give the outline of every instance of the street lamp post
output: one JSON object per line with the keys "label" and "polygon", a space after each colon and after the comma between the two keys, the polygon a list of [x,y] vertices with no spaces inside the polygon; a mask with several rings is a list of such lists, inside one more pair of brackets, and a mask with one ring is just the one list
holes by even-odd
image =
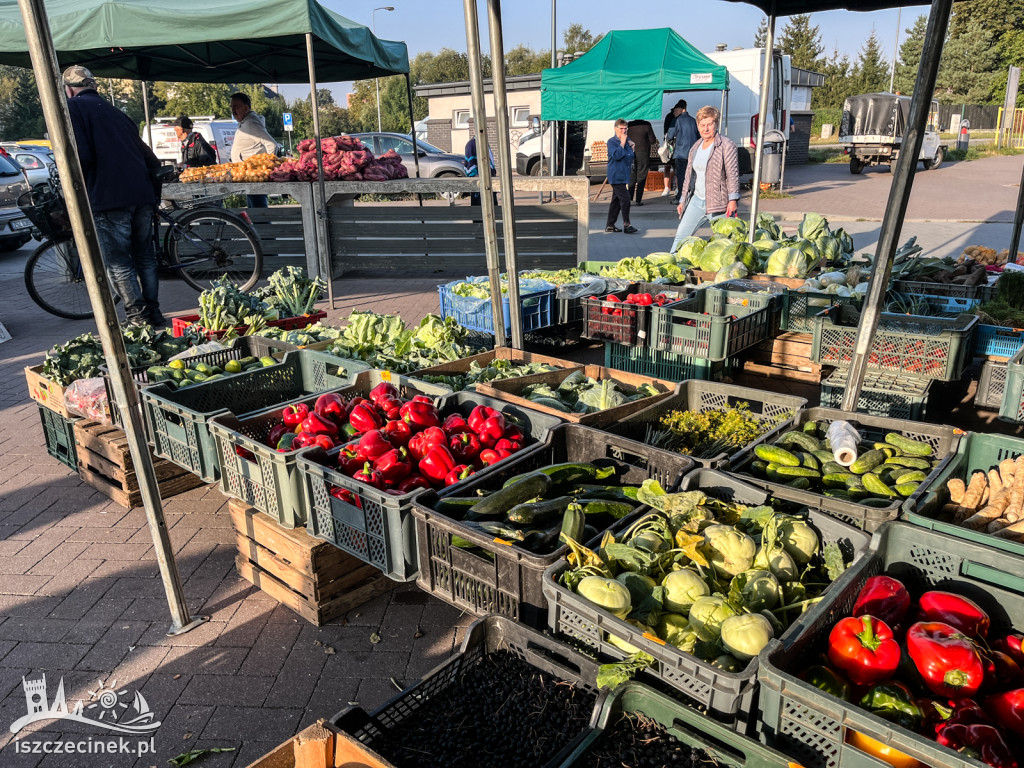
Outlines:
{"label": "street lamp post", "polygon": [[895,71],[899,54],[899,41],[901,21],[901,8],[898,9],[896,36],[896,41],[894,45],[894,54],[891,72],[889,93],[894,93],[894,85]]}
{"label": "street lamp post", "polygon": [[[382,132],[382,125],[380,99],[379,82],[379,78],[375,78],[376,104],[378,123],[378,132]],[[373,9],[371,16],[372,29],[374,36],[376,36],[375,27],[375,13],[380,10],[391,11],[396,9],[392,6],[384,6]]]}

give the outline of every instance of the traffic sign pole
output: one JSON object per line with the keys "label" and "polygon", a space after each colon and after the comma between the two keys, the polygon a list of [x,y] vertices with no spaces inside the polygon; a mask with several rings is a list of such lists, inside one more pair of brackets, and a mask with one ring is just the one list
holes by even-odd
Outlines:
{"label": "traffic sign pole", "polygon": [[288,141],[288,153],[291,154],[291,134],[293,130],[293,122],[292,113],[284,112],[286,113],[282,113],[283,125],[284,131],[286,132]]}

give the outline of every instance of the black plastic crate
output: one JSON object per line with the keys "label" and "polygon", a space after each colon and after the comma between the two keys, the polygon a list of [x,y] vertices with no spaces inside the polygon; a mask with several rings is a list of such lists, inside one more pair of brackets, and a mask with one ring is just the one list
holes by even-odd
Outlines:
{"label": "black plastic crate", "polygon": [[[933,383],[931,379],[879,371],[866,371],[856,410],[871,415],[918,421],[924,421]],[[821,407],[841,408],[847,385],[848,369],[838,367],[821,385]]]}

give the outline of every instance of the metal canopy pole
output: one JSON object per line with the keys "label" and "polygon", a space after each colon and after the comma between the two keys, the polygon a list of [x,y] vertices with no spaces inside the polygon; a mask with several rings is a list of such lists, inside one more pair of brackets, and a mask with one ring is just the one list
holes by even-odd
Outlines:
{"label": "metal canopy pole", "polygon": [[776,17],[773,4],[772,11],[768,16],[764,54],[764,61],[761,84],[758,124],[753,172],[752,193],[750,212],[750,223],[748,233],[748,242],[752,243],[755,237],[758,209],[765,129],[767,118],[770,84],[774,60],[774,41]]}
{"label": "metal canopy pole", "polygon": [[313,196],[316,220],[317,259],[322,275],[326,280],[330,309],[335,310],[335,301],[333,287],[333,267],[331,262],[330,245],[327,224],[327,215],[326,194],[318,106],[317,84],[314,63],[312,35],[308,32],[305,36],[309,78],[311,93],[311,107],[313,127],[317,158],[318,176],[317,193]]}
{"label": "metal canopy pole", "polygon": [[511,347],[521,350],[524,346],[518,278],[515,211],[506,90],[500,0],[488,0],[488,20],[493,73],[492,78],[496,120],[498,170],[502,195],[502,225],[505,261],[508,280],[509,312],[511,325]]}
{"label": "metal canopy pole", "polygon": [[[409,111],[411,129],[410,133],[412,140],[414,152],[413,152],[415,168],[416,178],[420,178],[420,170],[418,144],[417,144],[411,81],[410,73],[406,73],[405,76],[407,88],[407,99]],[[419,207],[423,207],[423,200],[422,193],[417,192],[417,198]]]}
{"label": "metal canopy pole", "polygon": [[[484,241],[490,286],[493,317],[493,327],[496,347],[505,346],[503,303],[500,278],[501,270],[497,239],[496,221],[486,128],[486,111],[480,50],[479,22],[476,0],[463,0],[467,37],[467,51],[476,140],[476,152]],[[510,287],[515,281],[514,276],[510,275]]]}
{"label": "metal canopy pole", "polygon": [[[557,68],[557,27],[556,22],[557,0],[552,0],[551,7],[551,69]],[[557,157],[559,144],[557,134],[557,120],[551,122],[552,137],[550,142],[551,146],[551,152],[549,166],[549,173],[552,178],[556,175],[557,167]],[[492,70],[494,66],[492,50]]]}
{"label": "metal canopy pole", "polygon": [[953,0],[933,0],[924,39],[921,61],[912,94],[907,128],[893,173],[893,179],[882,223],[871,277],[861,317],[842,405],[843,411],[856,412],[867,366],[868,355],[885,302],[885,297],[892,270],[892,264],[911,191],[914,173],[923,142],[924,134],[952,6]]}
{"label": "metal canopy pole", "polygon": [[152,150],[154,147],[152,133],[152,128],[151,119],[148,101],[148,87],[144,78],[141,82],[143,101],[144,117],[146,124],[149,145]]}
{"label": "metal canopy pole", "polygon": [[55,150],[55,159],[61,179],[69,216],[105,358],[108,363],[116,404],[120,408],[131,456],[136,470],[159,569],[172,619],[169,635],[181,634],[207,621],[207,617],[190,617],[164,516],[151,456],[144,436],[140,403],[132,377],[106,274],[67,106],[62,94],[61,77],[43,0],[18,0],[49,138]]}

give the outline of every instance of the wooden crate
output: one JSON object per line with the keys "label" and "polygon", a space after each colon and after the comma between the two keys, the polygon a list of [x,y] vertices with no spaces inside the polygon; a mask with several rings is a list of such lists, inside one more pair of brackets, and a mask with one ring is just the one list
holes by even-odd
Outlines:
{"label": "wooden crate", "polygon": [[747,360],[744,368],[746,372],[767,378],[781,378],[815,384],[821,384],[822,366],[811,361],[810,354],[813,338],[812,334],[800,333],[783,333],[775,338],[761,343],[751,348],[746,354]]}
{"label": "wooden crate", "polygon": [[232,499],[229,504],[229,510],[236,537],[236,568],[243,577],[313,624],[320,626],[369,600],[394,588],[395,584],[374,567],[324,541],[312,537],[302,528],[288,530],[280,527],[269,517],[238,500]]}
{"label": "wooden crate", "polygon": [[[140,506],[142,501],[138,478],[129,450],[127,438],[123,430],[117,427],[90,420],[76,422],[74,429],[79,474],[83,481],[106,495],[122,506],[129,508]],[[202,485],[201,479],[167,460],[154,457],[151,455],[161,498],[165,499]]]}
{"label": "wooden crate", "polygon": [[25,371],[29,395],[33,400],[66,418],[73,416],[67,410],[64,400],[65,387],[59,385],[42,375],[43,365],[27,366]]}
{"label": "wooden crate", "polygon": [[644,189],[647,192],[662,191],[664,186],[664,172],[657,170],[649,170]]}
{"label": "wooden crate", "polygon": [[351,736],[321,719],[251,764],[246,768],[390,768],[391,764]]}

